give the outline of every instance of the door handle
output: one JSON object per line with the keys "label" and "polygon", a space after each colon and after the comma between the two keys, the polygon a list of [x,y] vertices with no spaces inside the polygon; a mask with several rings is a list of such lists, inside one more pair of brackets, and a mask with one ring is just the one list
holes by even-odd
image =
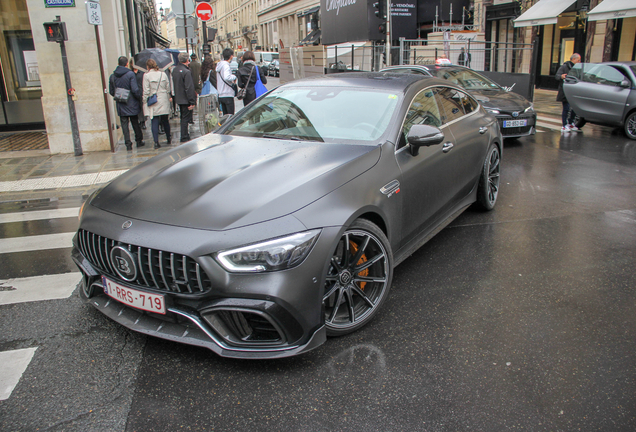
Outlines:
{"label": "door handle", "polygon": [[479,132],[480,134],[484,134],[488,129],[487,127],[483,126],[479,128]]}
{"label": "door handle", "polygon": [[443,149],[441,150],[445,153],[449,152],[454,146],[454,144],[450,142],[448,142],[443,144]]}

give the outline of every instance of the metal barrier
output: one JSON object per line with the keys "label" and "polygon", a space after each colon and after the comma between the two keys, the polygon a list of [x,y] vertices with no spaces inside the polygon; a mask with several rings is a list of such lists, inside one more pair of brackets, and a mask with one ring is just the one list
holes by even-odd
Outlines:
{"label": "metal barrier", "polygon": [[216,129],[219,125],[219,109],[218,94],[208,94],[210,95],[199,96],[197,104],[199,127],[202,135],[209,133]]}

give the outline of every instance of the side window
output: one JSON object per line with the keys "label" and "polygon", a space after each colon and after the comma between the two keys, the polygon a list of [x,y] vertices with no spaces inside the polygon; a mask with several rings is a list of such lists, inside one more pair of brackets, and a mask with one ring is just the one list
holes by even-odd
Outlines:
{"label": "side window", "polygon": [[478,104],[475,99],[465,93],[461,92],[458,93],[460,93],[461,101],[465,113],[468,114],[474,111],[478,108]]}
{"label": "side window", "polygon": [[463,106],[462,97],[463,93],[451,88],[442,88],[438,95],[444,112],[443,123],[449,123],[465,115]]}
{"label": "side window", "polygon": [[625,75],[613,67],[607,65],[597,64],[590,64],[585,67],[582,79],[584,82],[588,82],[618,87],[624,79],[626,79]]}
{"label": "side window", "polygon": [[410,130],[413,125],[420,124],[429,125],[439,127],[442,125],[442,117],[440,113],[440,108],[438,105],[436,95],[439,89],[426,89],[418,94],[413,100],[407,112],[400,138],[400,142],[398,147],[402,147],[408,143],[406,139]]}

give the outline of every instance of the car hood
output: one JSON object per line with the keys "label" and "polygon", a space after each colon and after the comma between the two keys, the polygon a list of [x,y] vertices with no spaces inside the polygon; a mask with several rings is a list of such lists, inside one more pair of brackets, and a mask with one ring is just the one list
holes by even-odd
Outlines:
{"label": "car hood", "polygon": [[508,92],[504,90],[486,90],[469,90],[470,94],[474,96],[484,107],[498,109],[506,111],[522,111],[530,106],[530,102],[522,96],[513,92]]}
{"label": "car hood", "polygon": [[381,150],[379,146],[343,145],[270,139],[238,137],[210,134],[154,158],[130,170],[113,181],[92,199],[91,206],[126,217],[164,224],[210,230],[225,230],[266,221],[289,214],[320,198],[377,164]]}

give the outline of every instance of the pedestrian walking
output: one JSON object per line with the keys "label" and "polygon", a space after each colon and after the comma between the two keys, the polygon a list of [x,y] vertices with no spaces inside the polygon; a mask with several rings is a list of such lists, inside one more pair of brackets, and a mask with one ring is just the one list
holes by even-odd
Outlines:
{"label": "pedestrian walking", "polygon": [[179,63],[173,70],[172,73],[174,92],[174,98],[180,110],[180,130],[181,128],[180,142],[186,142],[190,140],[188,127],[193,117],[193,110],[196,104],[197,96],[194,87],[192,73],[188,66],[190,62],[187,53],[180,53],[178,57]]}
{"label": "pedestrian walking", "polygon": [[255,57],[253,51],[246,51],[243,56],[243,65],[237,70],[238,88],[246,88],[245,96],[243,99],[243,104],[247,105],[257,98],[255,87],[256,83],[258,80],[257,74],[258,74],[262,83],[267,85],[267,79],[262,68],[258,68],[255,63]]}
{"label": "pedestrian walking", "polygon": [[[166,74],[158,69],[157,63],[153,59],[149,59],[146,64],[146,68],[148,71],[144,76],[143,86],[144,114],[151,119],[151,128],[154,141],[154,149],[160,148],[159,139],[159,125],[161,124],[166,135],[168,145],[171,145],[171,131],[168,117],[170,113],[172,99],[171,95],[170,82]],[[149,105],[147,100],[156,94],[156,100]]]}
{"label": "pedestrian walking", "polygon": [[556,74],[555,78],[559,81],[557,97],[556,100],[562,102],[563,107],[562,112],[562,127],[561,132],[563,133],[573,131],[579,131],[581,130],[575,126],[574,121],[576,116],[575,112],[571,109],[570,105],[565,96],[563,89],[563,82],[571,69],[574,65],[580,62],[581,58],[580,54],[574,53],[570,58],[570,60],[561,65]]}
{"label": "pedestrian walking", "polygon": [[237,77],[231,73],[230,61],[232,60],[234,52],[231,48],[225,48],[222,53],[223,59],[218,63],[216,68],[217,76],[217,90],[219,94],[219,103],[221,106],[223,114],[234,114],[235,112],[234,97],[237,95],[235,90],[236,86],[235,82]]}
{"label": "pedestrian walking", "polygon": [[[142,132],[138,120],[138,116],[141,110],[141,90],[137,84],[137,80],[133,71],[128,68],[128,58],[122,55],[118,60],[118,66],[109,79],[109,92],[114,98],[117,93],[119,97],[127,93],[127,99],[117,102],[117,113],[119,116],[124,139],[125,146],[128,151],[132,151],[132,143],[130,139],[129,126],[129,122],[132,126],[135,134],[135,139],[137,147],[141,147],[145,145]],[[118,93],[116,89],[121,89]]]}
{"label": "pedestrian walking", "polygon": [[191,57],[191,61],[189,65],[192,75],[194,84],[195,92],[198,94],[200,94],[202,86],[201,79],[200,80],[201,64],[197,61],[197,57],[194,53],[189,57]]}
{"label": "pedestrian walking", "polygon": [[[129,61],[129,65],[132,69],[136,76],[137,84],[139,89],[143,89],[143,82],[144,72],[140,70],[134,62],[133,57]],[[141,129],[144,130],[146,129],[146,125],[144,112],[142,108],[139,114],[138,119]],[[144,99],[142,97],[142,106]]]}

